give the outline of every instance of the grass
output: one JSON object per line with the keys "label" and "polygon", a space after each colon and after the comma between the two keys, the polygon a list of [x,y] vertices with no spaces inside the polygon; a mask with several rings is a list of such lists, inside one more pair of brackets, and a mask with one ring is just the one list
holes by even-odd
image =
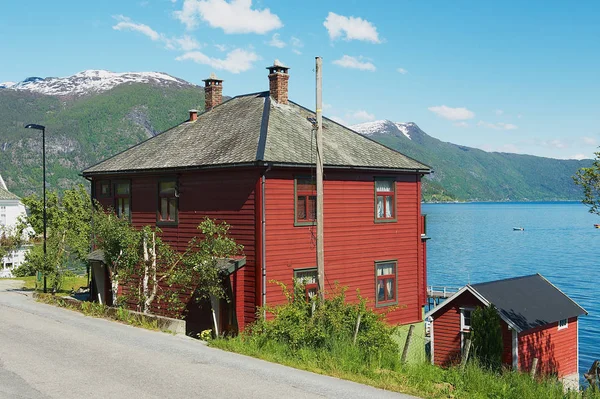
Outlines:
{"label": "grass", "polygon": [[510,371],[495,373],[487,370],[474,363],[469,363],[464,370],[454,367],[446,369],[428,364],[401,364],[397,362],[393,367],[377,366],[376,362],[369,365],[362,360],[358,349],[341,341],[330,351],[305,348],[292,352],[285,344],[275,342],[259,345],[257,341],[246,335],[233,338],[208,341],[212,347],[247,355],[301,369],[361,383],[388,390],[405,393],[425,398],[513,398],[517,399],[560,398],[600,398],[600,394],[588,390],[581,393],[572,392],[565,394],[561,384],[552,379],[531,380],[528,375]]}
{"label": "grass", "polygon": [[137,313],[131,312],[123,308],[113,308],[99,303],[79,301],[50,294],[38,294],[37,301],[77,311],[87,316],[108,319],[118,321],[133,326],[155,331],[160,330],[157,319]]}
{"label": "grass", "polygon": [[[75,291],[82,287],[87,287],[87,276],[73,276],[65,277],[63,282],[62,287],[55,295],[61,296],[65,296],[70,295],[72,291]],[[37,290],[40,292],[43,286],[43,281],[37,283],[36,276],[28,276],[24,277],[11,278],[11,280],[24,281],[23,289],[28,290],[36,290],[36,282],[37,284]]]}

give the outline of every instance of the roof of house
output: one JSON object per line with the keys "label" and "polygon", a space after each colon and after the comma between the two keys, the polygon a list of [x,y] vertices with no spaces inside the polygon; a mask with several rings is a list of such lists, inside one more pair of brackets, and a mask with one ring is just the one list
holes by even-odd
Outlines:
{"label": "roof of house", "polygon": [[[164,169],[181,169],[207,167],[253,165],[260,163],[295,166],[310,165],[316,163],[316,147],[313,129],[314,112],[292,102],[281,104],[272,100],[268,91],[235,97],[199,115],[197,120],[185,122],[82,171],[84,176],[111,173],[123,173]],[[359,134],[331,120],[323,118],[324,165],[331,167],[377,169],[430,173],[430,167]]]}
{"label": "roof of house", "polygon": [[0,186],[0,200],[19,200],[20,198],[16,195],[7,190]]}
{"label": "roof of house", "polygon": [[445,305],[451,302],[457,297],[467,290],[471,292],[486,305],[493,304],[497,309],[502,319],[519,331],[523,331],[581,315],[588,312],[580,306],[540,274],[531,275],[477,284],[468,285],[447,300],[440,306],[430,311],[427,315],[432,315]]}

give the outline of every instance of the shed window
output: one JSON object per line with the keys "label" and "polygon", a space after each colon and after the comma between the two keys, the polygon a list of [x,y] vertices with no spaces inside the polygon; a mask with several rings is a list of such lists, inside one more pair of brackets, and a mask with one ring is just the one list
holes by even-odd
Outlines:
{"label": "shed window", "polygon": [[376,221],[384,221],[388,220],[391,221],[395,220],[395,181],[388,179],[375,179],[375,186],[376,199],[375,208]]}
{"label": "shed window", "polygon": [[558,329],[564,329],[568,327],[568,319],[563,319],[559,321],[558,325]]}
{"label": "shed window", "polygon": [[296,178],[295,183],[296,200],[295,207],[295,223],[301,225],[314,224],[316,217],[316,184],[313,178]]}
{"label": "shed window", "polygon": [[178,215],[178,196],[176,180],[165,180],[159,182],[158,189],[158,222],[176,223]]}
{"label": "shed window", "polygon": [[116,213],[119,217],[124,217],[131,218],[131,201],[130,182],[118,182],[114,184],[115,209]]}
{"label": "shed window", "polygon": [[316,268],[312,268],[310,269],[303,269],[294,271],[294,277],[296,281],[304,285],[305,294],[307,301],[317,295],[318,291],[318,274]]}
{"label": "shed window", "polygon": [[397,301],[396,267],[396,262],[378,262],[375,264],[376,274],[376,305],[384,305],[395,304]]}
{"label": "shed window", "polygon": [[470,331],[471,327],[471,318],[473,309],[471,308],[462,308],[460,309],[461,317],[461,330],[464,331]]}

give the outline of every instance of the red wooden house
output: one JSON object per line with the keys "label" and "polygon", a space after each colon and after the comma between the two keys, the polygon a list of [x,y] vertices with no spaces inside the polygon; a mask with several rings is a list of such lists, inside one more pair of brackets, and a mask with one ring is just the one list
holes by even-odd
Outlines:
{"label": "red wooden house", "polygon": [[462,349],[471,328],[471,311],[477,307],[494,305],[497,309],[500,317],[503,340],[503,363],[515,370],[529,371],[531,367],[533,359],[538,358],[538,371],[544,374],[556,375],[567,383],[578,384],[578,316],[588,313],[542,276],[537,274],[527,276],[470,285],[464,287],[426,315],[432,321],[430,330],[431,342],[431,362],[438,365],[448,365],[460,360]]}
{"label": "red wooden house", "polygon": [[[244,247],[245,263],[231,269],[232,308],[223,310],[225,327],[240,328],[255,320],[258,305],[277,305],[285,300],[281,290],[272,280],[291,284],[294,276],[303,278],[312,291],[316,282],[315,220],[316,201],[314,180],[316,155],[314,131],[314,112],[288,100],[288,68],[277,64],[269,67],[269,91],[241,95],[221,103],[222,81],[213,75],[205,81],[205,112],[190,111],[189,120],[83,171],[83,176],[91,181],[93,198],[129,217],[135,226],[156,225],[162,229],[164,239],[181,250],[198,231],[196,227],[205,216],[230,223],[232,237]],[[421,178],[430,171],[429,167],[326,118],[324,122],[324,232],[326,290],[333,288],[335,281],[348,288],[349,300],[356,299],[356,288],[375,308],[396,309],[387,315],[389,323],[422,323],[426,294],[426,276],[424,222],[421,213]],[[187,318],[189,323],[194,317],[194,304],[189,304]]]}

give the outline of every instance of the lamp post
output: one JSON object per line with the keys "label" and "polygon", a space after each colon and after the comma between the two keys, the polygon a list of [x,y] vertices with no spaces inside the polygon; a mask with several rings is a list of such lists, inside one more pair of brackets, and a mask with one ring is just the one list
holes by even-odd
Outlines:
{"label": "lamp post", "polygon": [[28,129],[42,130],[42,139],[43,167],[43,271],[44,269],[43,278],[43,292],[46,293],[47,291],[46,277],[47,257],[47,249],[46,245],[47,237],[47,225],[46,202],[46,165],[45,142],[45,126],[34,124],[29,124],[24,127]]}

